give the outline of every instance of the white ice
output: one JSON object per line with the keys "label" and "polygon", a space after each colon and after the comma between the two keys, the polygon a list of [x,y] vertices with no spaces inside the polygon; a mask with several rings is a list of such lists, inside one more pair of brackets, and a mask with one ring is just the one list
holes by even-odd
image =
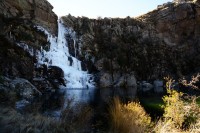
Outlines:
{"label": "white ice", "polygon": [[[45,64],[48,66],[57,66],[61,68],[64,72],[64,77],[66,81],[67,88],[89,88],[94,87],[94,83],[92,79],[92,75],[88,74],[87,71],[82,71],[81,65],[81,61],[80,61],[74,57],[69,54],[68,43],[65,38],[66,33],[71,30],[65,28],[63,25],[61,20],[58,20],[58,37],[53,37],[51,34],[41,27],[38,27],[38,29],[44,31],[48,36],[48,40],[50,43],[50,50],[48,51],[46,51],[41,48],[41,52],[39,53],[38,54],[38,63],[41,64]],[[75,33],[73,32],[71,32],[75,43],[75,37]],[[70,57],[73,61],[71,67],[70,65],[70,61],[69,59]],[[74,43],[74,48],[75,46],[75,44]]]}

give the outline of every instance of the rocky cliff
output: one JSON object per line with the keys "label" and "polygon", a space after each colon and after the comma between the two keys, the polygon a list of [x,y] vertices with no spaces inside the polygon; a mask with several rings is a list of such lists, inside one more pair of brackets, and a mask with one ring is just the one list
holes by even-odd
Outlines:
{"label": "rocky cliff", "polygon": [[51,4],[45,0],[0,0],[0,58],[0,75],[6,76],[10,78],[14,78],[19,77],[27,79],[31,81],[35,75],[36,71],[35,68],[35,64],[37,61],[35,56],[37,52],[41,47],[46,48],[48,47],[47,35],[42,32],[38,30],[36,26],[40,26],[46,28],[52,35],[57,35],[57,18],[56,14],[52,10],[53,8]]}
{"label": "rocky cliff", "polygon": [[[195,73],[200,70],[200,57],[199,53],[200,47],[200,4],[199,0],[180,1],[171,2],[158,6],[158,8],[148,13],[137,18],[128,17],[123,19],[121,18],[106,18],[90,19],[86,17],[74,17],[70,15],[61,18],[66,27],[70,28],[70,32],[66,34],[70,54],[82,61],[82,68],[95,75],[97,84],[102,87],[119,86],[127,87],[136,85],[136,79],[141,80],[149,80],[162,79],[164,76],[171,75],[177,78]],[[57,17],[52,11],[52,6],[45,0],[18,0],[14,1],[8,0],[1,0],[0,5],[0,28],[2,29],[0,32],[0,70],[1,74],[11,78],[16,77],[20,77],[32,80],[35,74],[35,67],[34,65],[37,61],[34,55],[41,47],[48,50],[49,46],[46,35],[35,27],[41,26],[48,30],[51,34],[57,35]]]}
{"label": "rocky cliff", "polygon": [[[179,78],[199,71],[200,67],[200,57],[199,53],[200,47],[200,9],[199,0],[195,1],[177,2],[171,3],[171,2],[158,6],[158,8],[144,15],[137,18],[132,18],[128,17],[124,19],[116,18],[106,18],[90,19],[86,17],[80,17],[76,18],[70,15],[66,16],[62,18],[66,26],[71,28],[76,32],[78,37],[76,47],[81,48],[81,54],[77,57],[87,64],[86,66],[89,70],[97,75],[97,81],[99,85],[105,87],[114,85],[115,86],[122,86],[127,85],[127,82],[135,75],[138,80],[148,80],[161,79],[165,76],[170,75]],[[73,50],[74,41],[68,44]]]}
{"label": "rocky cliff", "polygon": [[[51,33],[56,35],[57,33],[57,15],[52,11],[53,7],[48,1],[44,0],[5,0],[1,0],[0,7],[1,13],[0,11],[1,21],[6,22],[1,19],[8,20],[14,20],[14,19],[30,21],[37,25],[39,25],[50,31]],[[1,22],[1,28],[3,28],[3,24]]]}

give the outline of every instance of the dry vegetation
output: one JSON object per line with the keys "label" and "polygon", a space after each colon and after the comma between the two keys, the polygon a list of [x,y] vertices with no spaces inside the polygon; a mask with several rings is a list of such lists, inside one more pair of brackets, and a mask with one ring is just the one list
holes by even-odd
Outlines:
{"label": "dry vegetation", "polygon": [[119,99],[120,98],[114,98],[113,104],[110,106],[109,111],[111,118],[111,123],[112,127],[111,132],[118,133],[141,133],[146,132],[149,130],[151,123],[151,119],[147,114],[143,108],[139,103],[135,102],[131,102],[126,105],[122,104]]}
{"label": "dry vegetation", "polygon": [[19,113],[15,110],[11,108],[0,107],[0,132],[3,133],[78,133],[89,132],[90,126],[90,120],[92,112],[91,108],[84,106],[77,105],[75,108],[79,109],[76,111],[72,110],[72,108],[69,108],[63,111],[62,114],[63,115],[62,119],[51,118],[37,113],[38,114],[21,114]]}
{"label": "dry vegetation", "polygon": [[[166,78],[167,82],[166,83],[167,92],[168,94],[162,98],[165,104],[163,107],[164,111],[164,112],[163,116],[156,121],[155,122],[151,121],[151,119],[139,103],[133,102],[129,103],[126,105],[122,104],[118,98],[115,98],[113,103],[110,107],[109,111],[111,118],[111,122],[112,128],[111,132],[116,133],[142,133],[146,132],[163,133],[181,133],[199,133],[200,131],[200,110],[199,106],[196,102],[197,97],[195,96],[190,96],[186,94],[177,91],[173,89],[173,86],[174,80],[170,79],[171,78]],[[199,81],[199,73],[196,77],[192,77],[192,81],[189,82],[183,81],[184,85],[189,86],[193,88],[198,89],[194,84]]]}

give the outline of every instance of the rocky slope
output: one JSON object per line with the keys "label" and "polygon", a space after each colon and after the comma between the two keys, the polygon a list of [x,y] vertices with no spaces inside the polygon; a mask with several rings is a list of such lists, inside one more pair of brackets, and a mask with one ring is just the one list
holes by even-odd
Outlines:
{"label": "rocky slope", "polygon": [[[149,80],[162,79],[164,76],[171,75],[178,78],[192,74],[199,71],[200,67],[200,57],[199,53],[200,47],[200,9],[199,0],[196,1],[190,1],[178,3],[169,3],[158,6],[158,8],[144,15],[137,18],[132,18],[128,17],[124,19],[116,18],[106,18],[90,19],[86,17],[80,17],[76,18],[70,15],[63,17],[63,21],[67,27],[71,27],[77,34],[76,48],[77,47],[81,48],[82,52],[78,57],[87,64],[86,66],[89,70],[97,75],[97,81],[100,86],[106,87],[114,85],[115,86],[131,86],[126,82],[133,81],[132,79],[134,74],[138,80]],[[75,42],[69,40],[69,46],[72,50]]]}

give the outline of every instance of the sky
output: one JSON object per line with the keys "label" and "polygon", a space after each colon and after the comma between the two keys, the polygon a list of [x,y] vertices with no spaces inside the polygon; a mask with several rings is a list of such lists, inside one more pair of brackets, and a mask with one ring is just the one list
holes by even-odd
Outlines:
{"label": "sky", "polygon": [[156,6],[159,5],[172,1],[173,0],[48,0],[53,6],[54,7],[53,11],[59,16],[62,16],[70,14],[77,17],[78,16],[85,16],[91,18],[95,18],[100,17],[104,18],[105,17],[113,17],[111,18],[118,17],[123,18],[128,16],[132,17],[136,17],[140,15],[144,14],[158,7]]}

